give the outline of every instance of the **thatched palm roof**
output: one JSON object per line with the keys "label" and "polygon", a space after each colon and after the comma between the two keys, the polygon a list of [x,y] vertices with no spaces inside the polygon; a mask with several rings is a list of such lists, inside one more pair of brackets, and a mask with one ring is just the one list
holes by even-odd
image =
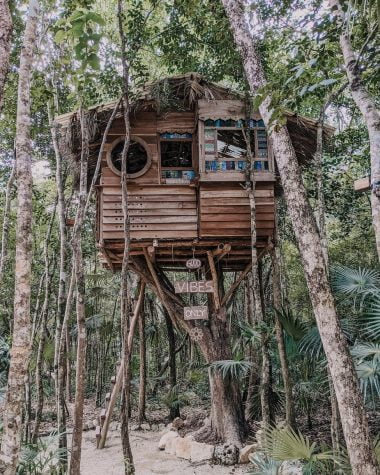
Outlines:
{"label": "thatched palm roof", "polygon": [[[162,79],[158,81],[147,83],[137,95],[136,99],[131,103],[131,114],[136,114],[141,111],[155,111],[158,115],[162,115],[169,111],[185,111],[194,110],[199,100],[204,99],[209,101],[234,99],[244,100],[244,95],[238,92],[209,81],[197,73],[189,73]],[[291,112],[286,112],[287,126],[300,163],[304,164],[311,161],[315,153],[316,144],[317,120],[298,115]],[[72,112],[56,117],[57,123],[61,125],[63,134],[61,135],[72,154],[76,156],[80,150],[80,127],[77,112]],[[113,101],[108,103],[97,105],[89,109],[90,119],[90,143],[94,144],[100,141],[104,130],[117,101]],[[90,156],[89,172],[91,175],[92,162],[96,162],[96,148],[92,148],[93,157]],[[324,136],[331,136],[334,130],[331,126],[324,126]],[[122,117],[122,110],[120,110],[116,117]]]}

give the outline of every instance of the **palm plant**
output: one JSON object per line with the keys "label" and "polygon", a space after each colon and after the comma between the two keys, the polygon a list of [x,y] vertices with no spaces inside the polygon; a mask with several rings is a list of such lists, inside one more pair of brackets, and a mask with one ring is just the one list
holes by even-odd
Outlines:
{"label": "palm plant", "polygon": [[27,444],[23,446],[17,470],[17,474],[22,475],[38,475],[44,473],[49,473],[50,475],[54,475],[60,473],[58,462],[67,459],[67,450],[62,448],[58,448],[58,440],[59,436],[56,431],[51,433],[48,437],[38,439],[37,444]]}
{"label": "palm plant", "polygon": [[[336,460],[331,451],[321,451],[315,442],[311,442],[309,438],[290,428],[284,428],[271,427],[264,429],[262,440],[262,450],[269,460],[279,461],[280,462],[292,460],[298,460],[304,463],[303,469],[303,473],[317,474],[330,473],[331,465]],[[274,463],[268,465],[274,471],[276,466]]]}
{"label": "palm plant", "polygon": [[210,364],[211,370],[215,371],[219,371],[224,379],[230,378],[233,379],[239,379],[243,376],[245,376],[252,367],[252,363],[248,361],[242,360],[225,360],[215,361]]}

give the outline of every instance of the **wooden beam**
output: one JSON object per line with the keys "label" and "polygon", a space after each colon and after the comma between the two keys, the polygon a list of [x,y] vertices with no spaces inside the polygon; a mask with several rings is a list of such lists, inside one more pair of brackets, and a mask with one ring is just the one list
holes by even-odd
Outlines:
{"label": "wooden beam", "polygon": [[[99,439],[97,443],[97,448],[102,449],[104,448],[111,419],[113,410],[122,387],[123,375],[123,371],[124,365],[122,360],[118,369],[114,386],[113,386],[107,407],[105,416],[103,422]],[[130,357],[133,341],[134,331],[140,313],[145,291],[145,282],[140,280],[140,286],[138,299],[135,305],[128,336],[128,345],[129,353],[128,357]]]}
{"label": "wooden beam", "polygon": [[[221,302],[221,306],[227,306],[234,294],[240,284],[251,270],[252,268],[252,262],[249,262],[245,268],[240,274],[237,279],[232,285],[223,298]],[[260,259],[267,249],[266,247],[265,249],[261,250],[256,259]]]}
{"label": "wooden beam", "polygon": [[361,192],[370,190],[371,186],[370,181],[370,177],[368,176],[361,178],[354,181],[354,190],[357,191]]}
{"label": "wooden beam", "polygon": [[220,302],[217,273],[216,270],[213,256],[211,251],[207,251],[207,256],[210,269],[213,282],[214,282],[214,287],[213,298],[216,311],[219,311],[221,305]]}

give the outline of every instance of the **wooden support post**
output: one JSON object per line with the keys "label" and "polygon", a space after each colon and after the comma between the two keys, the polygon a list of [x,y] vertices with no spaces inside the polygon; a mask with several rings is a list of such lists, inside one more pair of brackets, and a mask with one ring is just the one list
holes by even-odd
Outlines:
{"label": "wooden support post", "polygon": [[105,259],[111,271],[112,270],[113,272],[114,268],[113,263],[104,245],[104,241],[102,240],[99,244],[99,248]]}
{"label": "wooden support post", "polygon": [[[96,448],[102,449],[104,448],[107,436],[109,425],[111,421],[112,413],[118,396],[122,387],[123,375],[123,367],[124,369],[123,361],[121,361],[117,371],[117,375],[112,377],[111,381],[114,385],[111,392],[103,424],[101,430],[101,434]],[[134,331],[138,319],[144,296],[145,290],[145,282],[140,281],[140,287],[138,299],[135,305],[133,317],[132,315],[130,328],[128,336],[128,344],[129,352],[131,353]]]}
{"label": "wooden support post", "polygon": [[98,425],[97,424],[95,431],[96,441],[97,443],[97,447],[98,449],[99,445],[101,434],[101,427]]}
{"label": "wooden support post", "polygon": [[218,261],[231,251],[231,244],[222,244],[218,246],[218,248],[214,251],[213,252],[213,256],[216,257],[217,257],[217,261]]}
{"label": "wooden support post", "polygon": [[150,246],[147,248],[149,256],[153,263],[154,261],[155,263],[155,255],[156,247],[152,246]]}
{"label": "wooden support post", "polygon": [[213,294],[214,304],[217,312],[219,311],[220,307],[220,302],[218,284],[217,272],[215,266],[214,259],[211,251],[207,251],[207,256],[210,269],[212,278],[214,285],[214,290]]}
{"label": "wooden support post", "polygon": [[148,267],[149,270],[152,276],[154,283],[155,284],[162,302],[165,306],[169,313],[169,306],[165,304],[167,303],[166,297],[158,277],[146,248],[144,248],[144,254]]}

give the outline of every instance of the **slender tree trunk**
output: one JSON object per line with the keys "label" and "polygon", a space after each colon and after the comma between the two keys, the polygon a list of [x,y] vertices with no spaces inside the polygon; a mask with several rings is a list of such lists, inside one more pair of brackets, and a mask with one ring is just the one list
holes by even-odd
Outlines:
{"label": "slender tree trunk", "polygon": [[10,177],[9,177],[6,189],[4,210],[3,215],[2,233],[1,240],[0,270],[0,285],[1,285],[3,278],[6,263],[7,259],[8,243],[8,239],[10,222],[10,216],[13,186],[14,184],[16,168],[16,162],[14,162],[11,173]]}
{"label": "slender tree trunk", "polygon": [[336,15],[341,26],[340,44],[347,76],[352,97],[363,117],[368,131],[369,137],[371,164],[371,195],[372,221],[375,234],[377,251],[379,260],[380,260],[380,110],[376,103],[375,97],[370,94],[363,81],[362,77],[360,64],[358,64],[357,55],[352,46],[349,29],[345,26],[345,14],[339,1],[337,0],[329,0],[331,7]]}
{"label": "slender tree trunk", "polygon": [[42,416],[44,400],[42,371],[43,369],[43,353],[45,346],[47,326],[47,321],[49,310],[49,306],[51,283],[49,253],[49,246],[52,229],[55,217],[55,206],[48,229],[44,245],[45,282],[45,289],[44,302],[42,306],[38,347],[37,351],[36,368],[35,380],[37,395],[36,394],[37,404],[34,426],[32,437],[32,442],[34,445],[37,441],[39,433],[39,428]]}
{"label": "slender tree trunk", "polygon": [[139,382],[138,414],[137,418],[139,427],[146,419],[145,411],[146,407],[146,388],[147,366],[146,350],[145,329],[145,300],[143,300],[139,318],[139,346],[140,362],[139,369],[140,373]]}
{"label": "slender tree trunk", "polygon": [[[66,365],[66,357],[65,346],[61,349],[60,344],[63,323],[65,315],[66,299],[66,283],[67,277],[66,270],[67,248],[67,238],[65,218],[66,214],[66,209],[64,189],[63,166],[59,145],[57,124],[54,121],[54,113],[58,111],[58,106],[55,92],[54,94],[54,106],[48,108],[49,121],[56,162],[56,172],[57,202],[59,234],[59,275],[56,317],[55,340],[54,367],[56,396],[57,418],[59,446],[64,455],[61,461],[64,471],[66,468],[66,456],[67,444],[65,408],[65,398],[64,398],[66,378],[65,379],[64,369]],[[71,305],[68,301],[66,305]]]}
{"label": "slender tree trunk", "polygon": [[12,20],[8,0],[0,0],[0,113],[3,105],[3,93],[9,66],[9,62],[11,46]]}
{"label": "slender tree trunk", "polygon": [[79,201],[72,238],[73,258],[73,264],[75,272],[76,287],[77,293],[76,302],[77,324],[77,344],[76,367],[75,398],[74,417],[72,441],[70,469],[70,475],[80,475],[81,449],[82,442],[83,416],[86,370],[86,349],[87,337],[86,333],[85,300],[85,283],[84,266],[81,242],[81,231],[85,216],[85,212],[87,193],[87,174],[89,147],[88,124],[88,115],[82,108],[80,111],[81,133],[82,138],[81,149],[81,157],[80,180]]}
{"label": "slender tree trunk", "polygon": [[36,0],[30,0],[29,10],[20,59],[16,131],[16,147],[17,197],[18,201],[16,251],[14,309],[13,333],[6,399],[4,414],[4,430],[1,447],[0,470],[8,475],[15,474],[20,452],[22,429],[22,415],[25,393],[24,384],[28,369],[30,354],[30,333],[31,329],[30,312],[32,245],[32,180],[31,167],[32,149],[30,135],[30,97],[31,81],[34,53],[37,37],[37,24],[39,5]]}
{"label": "slender tree trunk", "polygon": [[[314,312],[331,373],[341,416],[343,429],[352,468],[354,475],[367,475],[378,474],[379,470],[375,459],[362,397],[358,384],[357,377],[348,349],[347,343],[341,329],[339,320],[336,314],[334,302],[327,276],[327,270],[318,232],[307,198],[293,145],[286,127],[273,123],[270,134],[290,217],[298,244],[303,264],[306,279]],[[243,7],[241,1],[222,0],[228,17],[237,47],[242,57],[246,74],[252,94],[256,94],[266,83],[261,61],[247,25]],[[270,123],[270,96],[261,103],[259,109],[266,125]]]}
{"label": "slender tree trunk", "polygon": [[[326,109],[332,99],[328,98],[328,99],[321,109],[317,129],[317,140],[315,158],[314,156],[315,161],[317,184],[317,208],[316,219],[321,241],[321,245],[326,265],[327,272],[329,272],[329,267],[328,244],[326,226],[326,216],[325,199],[323,181],[323,127]],[[340,433],[339,412],[334,388],[330,371],[327,370],[329,385],[331,412],[331,422],[330,429],[333,452],[338,455],[340,450],[339,437]],[[340,88],[341,89],[347,85],[345,85]]]}
{"label": "slender tree trunk", "polygon": [[[256,208],[255,195],[256,185],[254,171],[254,157],[251,149],[250,130],[247,126],[245,141],[247,148],[247,155],[249,159],[249,168],[246,172],[246,182],[245,186],[249,197],[250,213],[251,243],[252,279],[252,297],[254,304],[254,312],[256,322],[262,325],[264,321],[264,312],[262,295],[260,289],[260,278],[259,265],[256,245],[257,241],[256,218]],[[267,341],[267,337],[263,331],[261,331],[261,367],[260,390],[260,395],[262,422],[264,427],[268,427],[271,423],[270,396],[270,373],[269,375],[270,368],[269,353]],[[247,118],[250,119],[250,112]]]}
{"label": "slender tree trunk", "polygon": [[122,198],[122,206],[124,222],[124,249],[121,276],[121,317],[122,327],[124,376],[122,394],[122,412],[121,416],[122,422],[121,426],[125,473],[130,474],[135,472],[131,447],[129,437],[129,415],[130,393],[130,356],[131,352],[128,343],[128,339],[130,320],[130,304],[128,284],[129,258],[129,218],[128,205],[127,182],[127,157],[130,141],[129,100],[129,66],[126,49],[126,38],[123,25],[124,21],[123,0],[118,0],[118,20],[119,34],[121,42],[121,55],[123,74],[123,114],[125,126],[125,136],[124,145],[122,153],[121,174]]}
{"label": "slender tree trunk", "polygon": [[[168,349],[169,353],[168,358],[170,387],[172,391],[177,383],[176,361],[175,344],[175,335],[173,325],[171,320],[166,310],[164,308],[164,315],[167,329],[168,341]],[[176,417],[180,417],[180,410],[177,405],[170,408],[170,420],[174,420]]]}
{"label": "slender tree trunk", "polygon": [[286,425],[296,430],[296,424],[294,407],[292,389],[292,384],[288,362],[286,351],[283,329],[280,321],[275,311],[282,309],[281,287],[280,256],[279,258],[280,249],[276,246],[272,253],[273,267],[272,265],[273,272],[272,283],[273,301],[273,305],[275,312],[274,319],[275,317],[275,332],[281,368],[281,372],[284,386],[286,418]]}

